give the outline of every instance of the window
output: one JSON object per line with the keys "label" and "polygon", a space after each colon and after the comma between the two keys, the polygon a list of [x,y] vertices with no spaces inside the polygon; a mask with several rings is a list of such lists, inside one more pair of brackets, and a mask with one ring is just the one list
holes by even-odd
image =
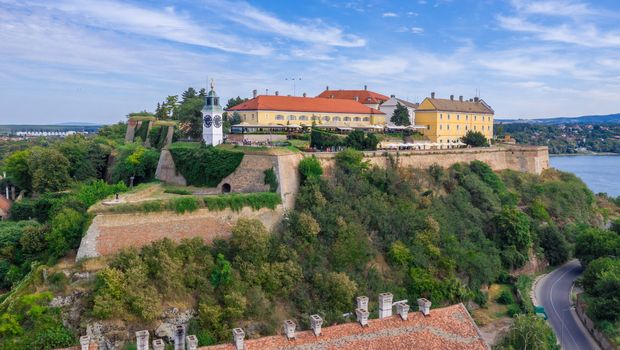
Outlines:
{"label": "window", "polygon": [[455,126],[457,127],[457,130],[460,130],[460,125]]}
{"label": "window", "polygon": [[429,124],[427,127],[428,130],[431,130],[431,126]]}
{"label": "window", "polygon": [[312,116],[311,119],[312,121],[316,121],[320,118],[316,116]]}
{"label": "window", "polygon": [[284,120],[284,116],[282,115],[276,115],[275,120],[280,120],[278,121]]}
{"label": "window", "polygon": [[450,130],[450,124],[447,125],[447,130]]}
{"label": "window", "polygon": [[308,117],[304,115],[303,115],[299,117],[299,120],[302,121],[307,121],[308,119]]}
{"label": "window", "polygon": [[447,120],[450,120],[450,114],[447,115]]}
{"label": "window", "polygon": [[465,126],[465,130],[468,130],[468,126],[466,124]]}
{"label": "window", "polygon": [[477,119],[477,116],[474,115],[474,121],[478,120]]}
{"label": "window", "polygon": [[443,129],[443,125],[441,123],[439,126],[440,131],[441,130]]}
{"label": "window", "polygon": [[336,122],[340,122],[341,120],[341,118],[337,116],[334,116],[332,119],[332,121]]}
{"label": "window", "polygon": [[329,121],[330,119],[330,117],[328,116],[323,116],[323,121]]}
{"label": "window", "polygon": [[468,119],[468,115],[466,115],[466,120],[465,118],[466,122]]}
{"label": "window", "polygon": [[289,115],[288,118],[289,121],[293,121],[296,120],[296,116],[293,115]]}
{"label": "window", "polygon": [[363,117],[363,121],[365,122],[369,122],[370,120],[370,118],[368,117]]}
{"label": "window", "polygon": [[474,130],[478,129],[477,128],[474,124]]}
{"label": "window", "polygon": [[362,119],[359,117],[354,117],[353,121],[358,122]]}
{"label": "window", "polygon": [[346,122],[348,122],[352,119],[350,117],[346,116],[345,115],[344,120]]}
{"label": "window", "polygon": [[457,120],[460,120],[460,115],[457,115]]}
{"label": "window", "polygon": [[443,114],[440,114],[440,120],[444,119],[443,118]]}

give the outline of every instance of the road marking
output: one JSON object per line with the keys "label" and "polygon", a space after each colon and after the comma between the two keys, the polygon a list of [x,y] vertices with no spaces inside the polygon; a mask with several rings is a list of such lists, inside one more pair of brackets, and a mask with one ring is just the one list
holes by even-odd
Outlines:
{"label": "road marking", "polygon": [[[551,303],[554,312],[558,318],[560,320],[562,329],[561,330],[562,335],[563,333],[564,325],[564,321],[563,319],[557,311],[557,310],[553,301],[552,294],[552,292],[555,286],[567,273],[571,272],[577,268],[578,267],[572,267],[560,275],[560,277],[555,280],[552,284],[552,285],[549,291],[549,299]],[[579,348],[574,338],[570,332],[568,332],[569,335],[573,343],[578,350]],[[570,294],[569,296],[569,307],[570,305]],[[560,343],[562,343],[563,339],[562,340],[561,338]],[[565,265],[568,266],[570,265]]]}

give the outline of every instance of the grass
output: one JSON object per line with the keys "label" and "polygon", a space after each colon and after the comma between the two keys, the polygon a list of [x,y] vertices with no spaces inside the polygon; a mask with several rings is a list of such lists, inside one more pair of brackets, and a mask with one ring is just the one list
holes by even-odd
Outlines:
{"label": "grass", "polygon": [[523,307],[528,313],[534,311],[534,305],[530,297],[530,293],[534,281],[534,277],[529,275],[520,275],[517,280],[516,284],[516,288],[520,291],[522,297],[522,301]]}
{"label": "grass", "polygon": [[483,326],[494,322],[505,317],[510,317],[518,310],[520,310],[518,305],[515,303],[508,305],[501,304],[496,300],[504,293],[508,293],[512,294],[512,286],[507,284],[490,284],[488,291],[488,299],[486,307],[483,307],[473,311],[472,315],[478,325]]}

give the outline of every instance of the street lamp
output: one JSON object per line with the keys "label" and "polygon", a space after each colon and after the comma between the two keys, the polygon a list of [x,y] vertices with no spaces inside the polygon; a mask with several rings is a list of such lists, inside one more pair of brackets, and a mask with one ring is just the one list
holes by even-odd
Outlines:
{"label": "street lamp", "polygon": [[296,80],[299,81],[302,79],[300,78],[285,78],[286,81],[292,81],[293,85],[293,96],[296,96]]}

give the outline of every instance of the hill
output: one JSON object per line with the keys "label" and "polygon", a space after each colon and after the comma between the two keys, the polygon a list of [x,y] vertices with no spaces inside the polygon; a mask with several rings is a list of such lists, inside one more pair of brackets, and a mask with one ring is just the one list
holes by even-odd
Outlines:
{"label": "hill", "polygon": [[620,124],[620,113],[615,114],[605,115],[591,115],[576,117],[560,117],[548,118],[526,119],[496,119],[496,123],[505,123],[503,124],[520,123],[548,125],[575,124]]}

